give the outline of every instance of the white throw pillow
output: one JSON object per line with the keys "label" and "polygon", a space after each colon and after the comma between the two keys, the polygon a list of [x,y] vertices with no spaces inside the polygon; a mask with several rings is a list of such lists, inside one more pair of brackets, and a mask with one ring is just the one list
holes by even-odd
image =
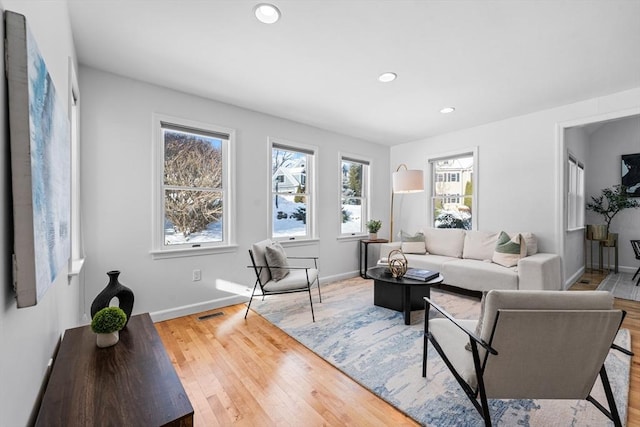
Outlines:
{"label": "white throw pillow", "polygon": [[[275,242],[271,245],[265,247],[265,256],[267,265],[271,274],[271,278],[276,281],[281,280],[289,274],[288,263],[284,248],[277,242]],[[279,268],[271,268],[273,267],[281,267]]]}
{"label": "white throw pillow", "polygon": [[518,234],[512,238],[504,231],[500,233],[498,238],[492,259],[494,263],[507,267],[515,267],[520,259],[526,257],[527,249],[525,241],[520,234]]}

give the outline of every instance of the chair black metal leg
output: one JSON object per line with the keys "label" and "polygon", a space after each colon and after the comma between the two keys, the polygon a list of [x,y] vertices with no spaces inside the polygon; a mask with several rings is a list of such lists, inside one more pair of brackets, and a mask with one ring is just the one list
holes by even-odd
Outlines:
{"label": "chair black metal leg", "polygon": [[258,283],[256,280],[256,284],[255,282],[254,287],[251,295],[250,300],[247,305],[247,307],[244,318],[246,319],[248,314],[249,309]]}
{"label": "chair black metal leg", "polygon": [[611,418],[614,423],[615,427],[622,427],[622,425],[612,391],[604,365],[600,369],[600,376],[602,381],[609,407]]}
{"label": "chair black metal leg", "polygon": [[320,303],[322,303],[322,299],[321,294],[320,285],[319,276],[316,280],[317,282],[319,298]]}
{"label": "chair black metal leg", "polygon": [[311,290],[309,286],[308,290],[311,309],[312,315],[312,319],[314,323],[315,321],[315,317],[314,312],[312,299],[311,292]]}
{"label": "chair black metal leg", "polygon": [[422,369],[422,377],[426,377],[427,373],[427,366],[428,346],[428,339],[426,334],[424,334],[423,339],[423,348]]}
{"label": "chair black metal leg", "polygon": [[633,281],[640,272],[640,266],[636,271],[633,277],[632,278]]}

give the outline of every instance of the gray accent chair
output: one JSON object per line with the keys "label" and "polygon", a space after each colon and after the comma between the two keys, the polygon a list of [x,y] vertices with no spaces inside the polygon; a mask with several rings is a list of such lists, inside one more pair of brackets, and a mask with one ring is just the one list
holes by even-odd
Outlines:
{"label": "gray accent chair", "polygon": [[[482,318],[477,321],[456,319],[428,298],[425,298],[425,310],[423,361],[423,378],[427,373],[427,360],[428,342],[432,344],[484,420],[486,426],[492,426],[487,399],[587,399],[618,426],[622,426],[605,368],[604,361],[612,347],[628,355],[633,353],[612,343],[627,312],[613,308],[613,297],[608,291],[543,291],[491,290],[484,297]],[[609,411],[589,394],[599,374],[602,382],[609,407]],[[431,307],[445,317],[428,318]]]}
{"label": "gray accent chair", "polygon": [[[256,279],[252,293],[244,317],[246,319],[252,301],[259,286],[263,301],[265,296],[283,294],[302,292],[308,292],[313,323],[315,320],[311,290],[312,285],[316,284],[318,289],[319,301],[322,302],[319,277],[319,271],[317,265],[318,257],[291,257],[287,256],[287,260],[307,260],[313,262],[313,267],[295,266],[288,265],[284,266],[272,265],[268,265],[266,255],[266,247],[273,244],[273,240],[267,239],[256,243],[249,249],[249,253],[252,265],[247,267],[253,269],[256,275]],[[280,269],[285,267],[289,272],[286,276],[280,280],[274,280],[271,275],[271,269]]]}

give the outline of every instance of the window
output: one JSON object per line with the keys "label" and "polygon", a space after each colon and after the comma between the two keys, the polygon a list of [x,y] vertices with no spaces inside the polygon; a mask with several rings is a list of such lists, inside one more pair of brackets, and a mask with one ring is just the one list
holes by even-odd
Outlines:
{"label": "window", "polygon": [[568,216],[567,225],[568,229],[576,229],[584,226],[584,211],[585,201],[584,178],[584,165],[579,162],[571,155],[569,155],[568,166],[568,176],[567,207]]}
{"label": "window", "polygon": [[71,253],[69,267],[69,275],[76,275],[80,273],[84,262],[84,249],[82,245],[81,212],[80,206],[81,202],[80,195],[80,132],[79,109],[79,92],[77,78],[75,71],[75,67],[71,58],[69,58],[69,115],[70,131],[71,153],[71,210],[70,214],[71,228]]}
{"label": "window", "polygon": [[314,172],[315,149],[271,141],[271,236],[277,240],[288,240],[309,239],[314,236],[314,217],[313,213],[314,191],[313,170]]}
{"label": "window", "polygon": [[433,226],[439,228],[475,229],[475,218],[473,214],[477,202],[474,192],[474,169],[476,168],[477,148],[469,152],[464,152],[431,159],[429,161],[431,176],[431,216]]}
{"label": "window", "polygon": [[154,250],[165,252],[227,247],[232,243],[229,220],[233,204],[230,189],[231,144],[233,136],[233,131],[216,126],[173,118],[156,116],[156,193],[155,235]]}
{"label": "window", "polygon": [[341,188],[341,209],[340,213],[341,235],[352,235],[364,233],[368,219],[368,188],[369,162],[349,157],[341,156],[340,176]]}

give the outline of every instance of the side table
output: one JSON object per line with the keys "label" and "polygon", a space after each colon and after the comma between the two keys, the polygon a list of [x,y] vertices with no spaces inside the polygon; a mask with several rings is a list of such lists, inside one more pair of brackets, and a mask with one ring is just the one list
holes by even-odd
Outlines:
{"label": "side table", "polygon": [[377,244],[388,243],[388,239],[361,239],[359,247],[359,273],[361,277],[367,279],[368,277],[366,273],[368,266],[368,246],[371,244]]}

